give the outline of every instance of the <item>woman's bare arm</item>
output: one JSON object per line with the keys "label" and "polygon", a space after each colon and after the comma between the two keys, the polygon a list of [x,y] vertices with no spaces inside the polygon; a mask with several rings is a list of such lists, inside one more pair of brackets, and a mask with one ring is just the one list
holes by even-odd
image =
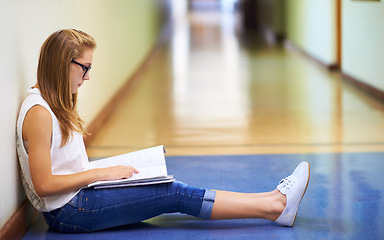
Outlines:
{"label": "woman's bare arm", "polygon": [[138,171],[132,167],[122,166],[116,166],[107,168],[95,169],[90,170],[74,174],[66,175],[52,175],[52,171],[50,151],[52,131],[52,123],[51,114],[43,107],[38,105],[31,108],[26,115],[23,126],[23,139],[28,141],[28,148],[29,162],[32,180],[36,192],[40,197],[44,197],[75,191],[93,182],[101,180],[112,180],[132,177],[133,172],[138,173]]}

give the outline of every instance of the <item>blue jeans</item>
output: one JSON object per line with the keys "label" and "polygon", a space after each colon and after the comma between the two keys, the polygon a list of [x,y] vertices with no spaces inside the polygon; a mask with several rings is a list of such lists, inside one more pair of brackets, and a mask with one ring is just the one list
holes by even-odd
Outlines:
{"label": "blue jeans", "polygon": [[61,208],[43,214],[47,223],[51,229],[61,232],[70,232],[74,233],[85,232],[90,232],[113,227],[136,223],[157,216],[164,213],[170,213],[179,212],[209,220],[211,214],[216,192],[198,188],[191,187],[183,183],[177,182],[145,186],[115,188],[107,189],[99,189],[89,188],[83,189],[69,202]]}

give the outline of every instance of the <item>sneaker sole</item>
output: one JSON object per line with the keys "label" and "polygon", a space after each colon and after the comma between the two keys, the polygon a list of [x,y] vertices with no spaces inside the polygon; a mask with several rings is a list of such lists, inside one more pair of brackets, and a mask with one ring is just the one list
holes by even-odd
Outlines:
{"label": "sneaker sole", "polygon": [[[310,175],[310,165],[308,162],[308,168],[309,172],[306,186],[302,196],[301,197],[300,201],[299,202],[299,206],[305,194],[309,183]],[[296,223],[295,222],[297,216],[298,210],[297,211],[295,215],[295,217],[291,226],[292,226]]]}

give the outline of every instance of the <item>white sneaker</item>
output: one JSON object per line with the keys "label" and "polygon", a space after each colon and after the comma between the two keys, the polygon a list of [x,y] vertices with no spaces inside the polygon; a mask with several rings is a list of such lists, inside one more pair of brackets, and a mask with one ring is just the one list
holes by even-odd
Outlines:
{"label": "white sneaker", "polygon": [[296,168],[292,174],[286,178],[281,180],[277,188],[282,194],[286,195],[287,200],[285,209],[280,216],[275,222],[281,225],[286,226],[293,226],[295,221],[299,206],[302,199],[306,191],[309,182],[310,174],[310,165],[306,162],[301,162]]}

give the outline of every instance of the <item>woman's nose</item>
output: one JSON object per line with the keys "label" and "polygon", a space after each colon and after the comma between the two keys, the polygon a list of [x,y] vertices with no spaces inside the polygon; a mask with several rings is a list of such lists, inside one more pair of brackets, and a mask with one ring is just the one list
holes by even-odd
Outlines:
{"label": "woman's nose", "polygon": [[85,76],[84,75],[83,80],[90,80],[90,72],[87,72]]}

